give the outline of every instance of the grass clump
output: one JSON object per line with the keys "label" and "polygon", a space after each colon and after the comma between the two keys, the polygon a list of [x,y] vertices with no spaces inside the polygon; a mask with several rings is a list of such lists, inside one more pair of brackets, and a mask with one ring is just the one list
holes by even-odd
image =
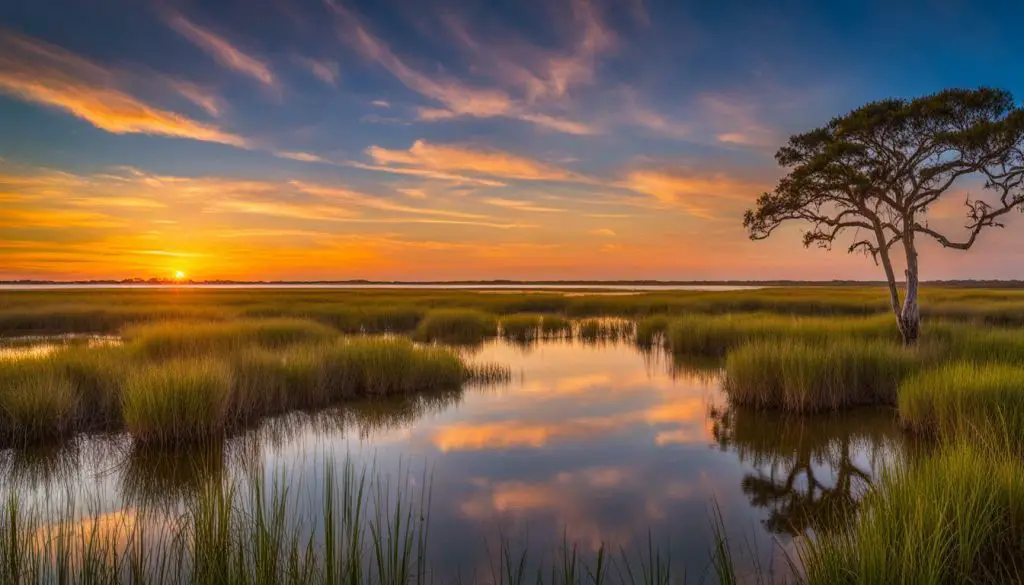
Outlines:
{"label": "grass clump", "polygon": [[72,430],[77,420],[79,401],[74,387],[68,378],[49,360],[17,360],[13,361],[0,361],[0,437],[6,442],[26,443],[48,439],[66,434]]}
{"label": "grass clump", "polygon": [[677,355],[700,355],[720,357],[726,355],[732,349],[754,341],[769,339],[784,340],[797,340],[809,343],[826,343],[831,340],[854,339],[898,340],[897,331],[891,319],[887,316],[867,317],[800,318],[782,315],[760,314],[731,314],[722,316],[688,315],[674,319],[667,329],[666,337],[669,348]]}
{"label": "grass clump", "polygon": [[278,318],[274,319],[244,319],[221,322],[200,322],[178,321],[157,323],[130,328],[123,333],[131,348],[144,357],[156,359],[168,359],[188,357],[200,357],[237,351],[253,346],[271,349],[279,349],[293,344],[326,341],[337,337],[336,331],[324,325],[304,320]]}
{"label": "grass clump", "polygon": [[625,340],[631,337],[633,333],[633,322],[616,319],[595,319],[582,320],[579,324],[579,339],[584,342],[611,341]]}
{"label": "grass clump", "polygon": [[453,351],[442,347],[421,347],[405,339],[385,338],[352,338],[328,348],[321,363],[320,379],[329,394],[336,398],[374,397],[425,391],[434,391],[458,388],[470,379],[470,371],[460,356]]}
{"label": "grass clump", "polygon": [[541,333],[544,338],[561,338],[570,337],[572,333],[572,321],[565,317],[558,315],[545,315],[541,323]]}
{"label": "grass clump", "polygon": [[649,348],[654,346],[662,341],[669,328],[671,321],[668,315],[654,315],[638,320],[636,324],[636,342],[640,347]]}
{"label": "grass clump", "polygon": [[501,331],[502,337],[518,343],[528,343],[536,340],[540,335],[540,329],[542,322],[542,315],[524,313],[506,316],[501,319]]}
{"label": "grass clump", "polygon": [[325,405],[331,400],[320,381],[320,367],[326,356],[322,345],[302,345],[276,351],[259,348],[252,348],[235,354],[231,360],[232,379],[233,383],[230,412],[233,419],[250,420],[259,416],[273,414],[296,408],[311,408]]}
{"label": "grass clump", "polygon": [[232,384],[230,369],[222,362],[211,359],[192,359],[149,365],[131,371],[125,379],[123,391],[123,418],[128,429],[139,442],[170,445],[205,441],[224,434],[228,423]]}
{"label": "grass clump", "polygon": [[795,412],[832,411],[864,404],[894,404],[900,380],[915,369],[918,360],[914,352],[892,343],[855,339],[821,344],[812,344],[795,341],[766,341],[751,343],[729,353],[726,360],[724,389],[735,403],[761,409],[779,409]]}
{"label": "grass clump", "polygon": [[1024,367],[1007,364],[980,364],[968,362],[956,362],[918,373],[905,380],[899,386],[898,403],[901,423],[913,431],[949,438],[957,436],[976,436],[995,430],[1008,435],[1016,445],[1024,445]]}
{"label": "grass clump", "polygon": [[419,341],[457,343],[478,343],[487,338],[496,336],[498,332],[497,321],[494,316],[481,311],[465,309],[437,309],[427,313],[417,327],[414,337]]}
{"label": "grass clump", "polygon": [[1024,551],[1024,478],[1017,459],[983,446],[964,444],[945,447],[940,453],[908,466],[887,472],[880,483],[864,500],[862,510],[846,531],[824,533],[806,541],[801,555],[808,584],[967,583],[1019,582],[1020,575],[1019,559]]}

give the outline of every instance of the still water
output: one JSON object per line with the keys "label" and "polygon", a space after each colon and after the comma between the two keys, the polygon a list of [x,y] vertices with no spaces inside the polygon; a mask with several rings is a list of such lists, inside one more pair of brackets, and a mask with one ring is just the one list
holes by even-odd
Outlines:
{"label": "still water", "polygon": [[[167,453],[136,449],[126,436],[79,438],[56,447],[0,451],[2,490],[17,490],[25,500],[60,507],[71,495],[90,504],[74,513],[131,522],[141,503],[174,502],[236,472],[235,466],[254,467],[270,481],[285,474],[295,493],[317,490],[325,463],[351,459],[387,474],[409,473],[431,477],[430,563],[438,581],[469,580],[488,574],[495,550],[503,539],[541,554],[551,554],[567,537],[586,555],[604,544],[614,550],[646,549],[649,538],[671,553],[671,562],[692,576],[705,573],[713,540],[712,513],[716,504],[742,569],[769,568],[782,577],[788,572],[787,554],[794,560],[794,540],[856,506],[860,495],[882,468],[906,456],[909,448],[890,413],[876,411],[803,419],[728,409],[720,389],[720,374],[713,364],[679,366],[626,343],[582,344],[577,341],[552,341],[526,348],[496,340],[470,352],[471,359],[508,364],[514,373],[511,382],[427,399],[365,404],[327,413],[279,416],[206,452]],[[315,509],[322,500],[315,495],[297,500]],[[244,459],[231,455],[240,449],[248,452]]]}

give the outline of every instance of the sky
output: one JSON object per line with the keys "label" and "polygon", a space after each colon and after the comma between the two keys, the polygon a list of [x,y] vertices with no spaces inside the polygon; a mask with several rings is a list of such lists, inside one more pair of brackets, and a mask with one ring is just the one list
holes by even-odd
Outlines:
{"label": "sky", "polygon": [[[168,278],[179,271],[194,279],[286,280],[633,279],[881,279],[870,257],[802,247],[799,226],[789,226],[764,241],[749,241],[741,214],[783,175],[773,156],[784,140],[874,99],[925,95],[949,87],[997,86],[1024,98],[1024,72],[1016,25],[1024,16],[1024,4],[1015,1],[913,0],[772,1],[590,0],[227,0],[216,2],[155,0],[10,0],[0,3],[0,279]],[[1011,218],[1006,229],[987,232],[969,253],[922,247],[921,278],[1024,278],[1024,219]],[[931,211],[930,221],[955,233],[963,224],[963,199],[982,187],[968,179]]]}

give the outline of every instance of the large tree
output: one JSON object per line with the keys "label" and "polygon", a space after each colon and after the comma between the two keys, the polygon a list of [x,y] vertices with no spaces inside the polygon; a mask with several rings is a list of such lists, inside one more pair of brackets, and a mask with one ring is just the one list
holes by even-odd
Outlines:
{"label": "large tree", "polygon": [[[944,247],[968,250],[986,227],[1002,227],[1003,216],[1024,203],[1024,111],[1016,106],[1010,92],[983,88],[974,90],[953,89],[910,100],[892,99],[870,103],[831,121],[825,126],[793,137],[776,153],[776,161],[788,170],[773,192],[761,194],[754,209],[747,211],[743,222],[753,240],[766,238],[781,225],[794,219],[811,224],[803,235],[804,244],[829,248],[846,232],[855,232],[847,251],[867,253],[884,268],[892,307],[904,342],[912,345],[919,336],[918,278],[917,236],[932,238]],[[966,199],[966,223],[961,236],[946,235],[928,226],[927,213],[961,178],[976,177],[985,180],[981,197]],[[905,289],[902,304],[892,257],[901,247],[905,256]]]}

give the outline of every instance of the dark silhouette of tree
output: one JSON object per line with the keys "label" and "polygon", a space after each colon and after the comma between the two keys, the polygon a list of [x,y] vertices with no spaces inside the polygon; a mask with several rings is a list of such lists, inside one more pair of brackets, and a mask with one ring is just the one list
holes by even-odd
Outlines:
{"label": "dark silhouette of tree", "polygon": [[[870,103],[831,121],[826,126],[792,137],[776,154],[777,163],[790,170],[773,191],[759,196],[755,208],[747,211],[743,221],[752,239],[764,239],[785,222],[798,219],[812,225],[803,235],[804,244],[829,248],[847,229],[857,232],[847,251],[867,253],[884,268],[892,306],[904,343],[913,344],[919,335],[917,235],[930,237],[946,248],[968,250],[986,227],[1000,227],[1003,216],[1024,202],[1024,111],[1016,106],[1010,92],[983,88],[974,90],[953,89],[911,100],[891,99]],[[929,227],[926,217],[929,208],[947,194],[958,179],[969,176],[985,178],[986,197],[966,200],[967,218],[963,240],[956,240]],[[898,245],[904,250],[906,284],[902,305],[890,251]]]}

